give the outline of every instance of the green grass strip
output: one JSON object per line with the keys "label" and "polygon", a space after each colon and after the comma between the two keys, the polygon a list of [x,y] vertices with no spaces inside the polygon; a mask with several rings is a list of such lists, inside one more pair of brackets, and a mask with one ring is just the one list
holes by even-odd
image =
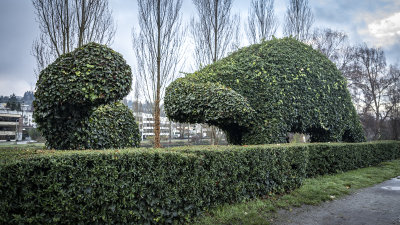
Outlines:
{"label": "green grass strip", "polygon": [[290,209],[293,207],[298,207],[304,204],[313,205],[317,205],[323,202],[333,200],[345,195],[353,193],[359,189],[375,185],[389,179],[400,175],[400,160],[393,160],[393,161],[381,163],[378,166],[358,169],[333,175],[327,175],[314,178],[306,179],[302,186],[288,194],[280,196],[269,196],[263,199],[257,199],[246,202],[221,206],[210,211],[197,219],[195,224],[201,225],[214,224],[269,224],[272,219],[276,216],[277,209],[281,208]]}

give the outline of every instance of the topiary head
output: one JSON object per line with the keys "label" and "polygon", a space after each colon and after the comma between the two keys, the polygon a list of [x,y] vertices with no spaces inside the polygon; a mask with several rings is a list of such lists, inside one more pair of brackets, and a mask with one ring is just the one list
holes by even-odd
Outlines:
{"label": "topiary head", "polygon": [[96,106],[120,100],[130,92],[132,80],[132,75],[130,67],[123,58],[122,55],[104,45],[93,43],[89,43],[69,53],[62,55],[40,73],[35,95],[36,99],[40,99],[40,102],[55,105],[72,104],[70,105]]}

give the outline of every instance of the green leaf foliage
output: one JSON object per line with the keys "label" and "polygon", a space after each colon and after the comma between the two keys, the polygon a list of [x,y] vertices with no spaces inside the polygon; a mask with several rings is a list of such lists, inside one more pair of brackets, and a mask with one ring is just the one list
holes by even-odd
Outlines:
{"label": "green leaf foliage", "polygon": [[[47,141],[46,145],[50,148],[61,149],[75,149],[117,147],[132,147],[132,137],[138,135],[133,133],[137,131],[134,126],[126,133],[117,130],[116,125],[121,122],[131,123],[133,115],[127,113],[127,109],[114,104],[128,94],[131,88],[132,76],[130,67],[120,54],[104,45],[90,43],[69,53],[62,55],[40,73],[36,86],[34,106],[35,110],[34,117],[40,130]],[[94,121],[97,127],[108,128],[114,132],[119,142],[110,139],[113,134],[89,127],[87,120]],[[98,112],[105,109],[109,113]],[[110,110],[117,110],[113,114]],[[105,115],[104,119],[98,118]],[[117,115],[122,117],[117,119]]]}
{"label": "green leaf foliage", "polygon": [[250,144],[281,143],[286,142],[287,132],[310,134],[312,142],[334,142],[338,141],[353,142],[360,142],[365,140],[363,130],[347,89],[346,81],[334,64],[326,57],[311,47],[292,38],[283,38],[264,42],[243,48],[223,59],[183,78],[177,79],[166,88],[165,107],[166,113],[170,119],[181,122],[198,123],[205,123],[217,126],[225,131],[229,142],[233,144]]}
{"label": "green leaf foliage", "polygon": [[[305,178],[345,171],[377,164],[383,161],[400,158],[400,141],[346,144],[342,143],[332,144],[269,145],[248,146],[186,147],[167,149],[132,149],[92,151],[34,151],[29,157],[24,149],[22,154],[17,154],[17,148],[0,155],[8,160],[0,160],[0,224],[176,224],[189,223],[192,218],[217,205],[243,201],[251,198],[268,196],[288,192],[300,186]],[[15,159],[16,155],[21,155],[21,159]]]}
{"label": "green leaf foliage", "polygon": [[88,118],[83,122],[82,131],[84,132],[75,139],[82,140],[82,144],[85,148],[94,149],[119,148],[132,147],[140,147],[140,137],[138,125],[131,111],[128,107],[121,103],[117,102],[106,105],[102,105],[96,108]]}

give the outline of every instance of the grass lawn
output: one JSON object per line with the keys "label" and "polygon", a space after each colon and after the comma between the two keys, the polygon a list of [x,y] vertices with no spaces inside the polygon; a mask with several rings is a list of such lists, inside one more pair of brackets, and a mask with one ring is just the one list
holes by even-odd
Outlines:
{"label": "grass lawn", "polygon": [[301,187],[288,194],[280,196],[269,196],[263,199],[257,199],[246,202],[236,204],[226,205],[213,209],[197,219],[195,224],[270,224],[271,219],[276,216],[275,212],[279,208],[289,209],[300,206],[304,204],[316,205],[325,201],[332,200],[351,193],[358,189],[368,187],[382,182],[389,179],[400,175],[400,160],[381,163],[379,166],[359,169],[333,175],[327,175],[315,178],[306,179]]}

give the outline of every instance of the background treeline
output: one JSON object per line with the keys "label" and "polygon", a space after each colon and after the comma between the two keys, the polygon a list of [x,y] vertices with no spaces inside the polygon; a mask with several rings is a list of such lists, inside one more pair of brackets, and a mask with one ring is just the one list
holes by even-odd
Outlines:
{"label": "background treeline", "polygon": [[0,103],[6,103],[5,107],[11,110],[21,111],[21,106],[24,105],[22,104],[31,106],[34,99],[34,95],[33,91],[26,91],[22,97],[18,96],[17,96],[13,93],[12,95],[8,96],[0,96]]}

